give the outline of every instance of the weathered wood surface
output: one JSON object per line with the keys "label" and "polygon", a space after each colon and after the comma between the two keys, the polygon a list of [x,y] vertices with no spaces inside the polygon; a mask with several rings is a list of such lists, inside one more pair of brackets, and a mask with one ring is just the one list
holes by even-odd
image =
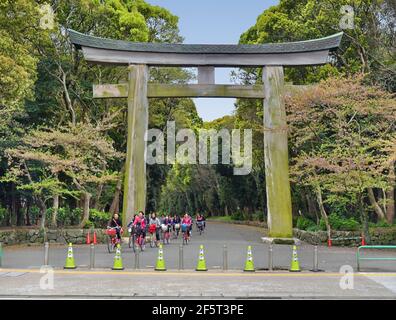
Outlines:
{"label": "weathered wood surface", "polygon": [[281,67],[265,67],[263,70],[264,98],[264,147],[267,201],[269,237],[278,238],[292,238],[292,216],[291,197],[289,176],[288,153],[287,126],[284,99],[285,90],[283,68]]}
{"label": "weathered wood surface", "polygon": [[146,151],[146,143],[144,138],[148,127],[148,102],[147,95],[148,67],[144,65],[129,66],[129,82],[127,90],[128,94],[128,126],[127,149],[127,153],[125,171],[123,209],[123,216],[122,222],[124,226],[130,222],[134,213],[138,211],[145,211],[146,199],[146,163],[145,159]]}
{"label": "weathered wood surface", "polygon": [[284,53],[256,54],[191,54],[169,53],[135,52],[112,50],[88,47],[83,47],[82,49],[85,59],[91,63],[100,64],[120,65],[139,64],[146,64],[150,66],[172,66],[189,67],[206,66],[229,67],[258,67],[276,65],[290,66],[319,65],[328,63],[329,50],[306,52]]}
{"label": "weathered wood surface", "polygon": [[[154,84],[148,84],[147,94],[148,98],[183,97],[216,97],[220,98],[224,97],[235,98],[264,98],[264,85],[258,85],[247,86],[237,85],[204,85],[200,84],[182,85]],[[103,85],[93,85],[93,98],[128,98],[128,84],[105,84]],[[306,90],[312,86],[289,85],[285,85],[285,95],[291,95],[302,90]]]}
{"label": "weathered wood surface", "polygon": [[[157,84],[148,84],[147,94],[148,98],[184,97],[214,97],[245,98],[264,98],[264,91],[262,85],[245,86],[239,85],[217,85],[199,84],[179,85]],[[124,84],[116,84],[114,85],[93,85],[93,94],[94,98],[128,98],[128,85]]]}
{"label": "weathered wood surface", "polygon": [[208,66],[210,67],[198,67],[198,84],[215,84],[215,68],[212,66]]}

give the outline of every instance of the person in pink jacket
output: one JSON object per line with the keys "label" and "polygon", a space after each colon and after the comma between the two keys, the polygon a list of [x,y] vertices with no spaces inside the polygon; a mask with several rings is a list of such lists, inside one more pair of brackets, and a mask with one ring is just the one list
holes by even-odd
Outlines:
{"label": "person in pink jacket", "polygon": [[191,217],[186,213],[182,219],[181,222],[182,226],[185,225],[187,226],[187,230],[189,238],[191,236],[191,232],[192,222],[193,222]]}

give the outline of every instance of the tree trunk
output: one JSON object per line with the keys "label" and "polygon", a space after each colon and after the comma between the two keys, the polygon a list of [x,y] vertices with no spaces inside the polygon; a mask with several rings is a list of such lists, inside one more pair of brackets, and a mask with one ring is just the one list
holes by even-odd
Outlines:
{"label": "tree trunk", "polygon": [[89,220],[90,202],[91,196],[93,195],[89,194],[91,193],[85,192],[83,194],[83,218],[81,222],[80,227],[84,227],[85,225]]}
{"label": "tree trunk", "polygon": [[307,192],[306,195],[306,197],[308,205],[308,211],[311,216],[315,216],[317,224],[318,225],[319,225],[320,219],[319,214],[318,216],[317,208],[315,204],[315,200],[313,198],[311,193],[309,192]]}
{"label": "tree trunk", "polygon": [[112,203],[109,210],[112,215],[116,213],[119,214],[120,201],[120,197],[122,188],[123,175],[122,174],[120,178],[117,182],[113,199]]}
{"label": "tree trunk", "polygon": [[331,239],[331,227],[329,223],[328,216],[325,210],[323,203],[322,193],[319,185],[316,188],[316,192],[317,200],[319,207],[321,215],[325,223],[328,237],[328,239]]}
{"label": "tree trunk", "polygon": [[47,208],[44,201],[38,197],[36,197],[36,198],[40,212],[41,217],[40,228],[40,229],[44,230],[45,229],[46,219],[46,214]]}
{"label": "tree trunk", "polygon": [[379,220],[383,220],[385,219],[385,215],[383,211],[377,202],[375,198],[374,192],[372,188],[367,188],[369,200],[371,205],[373,206],[375,212],[378,217]]}
{"label": "tree trunk", "polygon": [[17,213],[16,196],[15,185],[16,184],[12,183],[11,192],[11,210],[10,225],[12,226],[16,226],[17,222]]}
{"label": "tree trunk", "polygon": [[103,184],[99,184],[97,189],[96,196],[94,201],[93,208],[99,211],[101,209],[100,206],[100,200],[103,190],[104,185]]}
{"label": "tree trunk", "polygon": [[30,204],[30,200],[28,200],[26,206],[25,216],[26,218],[25,217],[26,221],[26,225],[29,226],[31,225],[30,216],[29,217]]}
{"label": "tree trunk", "polygon": [[53,198],[53,208],[52,219],[51,226],[53,227],[57,227],[57,217],[59,206],[59,195],[54,195]]}
{"label": "tree trunk", "polygon": [[388,179],[389,183],[389,188],[386,193],[387,200],[386,207],[387,208],[386,213],[386,219],[389,224],[392,224],[394,220],[395,214],[395,187],[396,183],[395,172],[395,163],[393,162],[390,167],[389,171],[389,175]]}
{"label": "tree trunk", "polygon": [[363,230],[364,237],[367,244],[370,244],[371,240],[370,233],[369,235],[368,215],[366,210],[364,210],[363,196],[362,193],[359,193],[358,199],[359,203],[359,208]]}

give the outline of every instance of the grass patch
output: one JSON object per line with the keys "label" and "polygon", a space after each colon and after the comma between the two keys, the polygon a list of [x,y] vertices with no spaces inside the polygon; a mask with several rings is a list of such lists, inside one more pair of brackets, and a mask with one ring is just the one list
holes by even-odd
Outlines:
{"label": "grass patch", "polygon": [[231,216],[215,216],[213,217],[208,217],[207,220],[210,221],[228,222],[234,221]]}

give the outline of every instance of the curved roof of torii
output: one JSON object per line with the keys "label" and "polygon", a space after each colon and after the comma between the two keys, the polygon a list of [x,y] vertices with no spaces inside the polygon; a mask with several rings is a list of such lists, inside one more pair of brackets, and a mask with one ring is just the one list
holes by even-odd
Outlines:
{"label": "curved roof of torii", "polygon": [[339,47],[343,34],[342,32],[323,38],[305,41],[281,43],[272,43],[255,45],[243,44],[233,45],[223,44],[217,45],[209,44],[181,44],[159,43],[143,43],[101,38],[85,34],[72,30],[68,30],[71,41],[77,48],[83,50],[85,58],[90,62],[99,63],[122,64],[134,64],[139,63],[151,65],[167,65],[190,66],[208,65],[219,66],[252,66],[275,65],[309,65],[322,64],[328,62],[328,55]]}

